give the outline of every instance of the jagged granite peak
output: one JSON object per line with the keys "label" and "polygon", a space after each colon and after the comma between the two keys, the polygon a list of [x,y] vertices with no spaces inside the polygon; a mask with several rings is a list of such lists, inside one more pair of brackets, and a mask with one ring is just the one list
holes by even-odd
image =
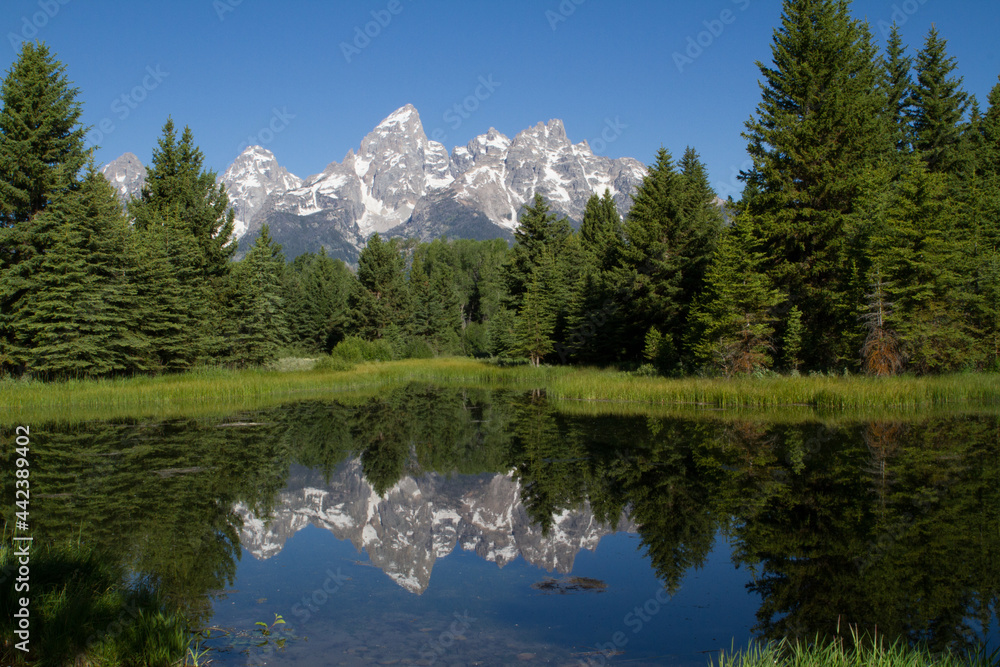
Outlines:
{"label": "jagged granite peak", "polygon": [[[280,166],[272,153],[256,145],[245,150],[218,180],[226,185],[236,217],[235,237],[241,241],[238,257],[245,253],[266,223],[288,258],[325,247],[329,254],[353,263],[372,232],[430,240],[439,237],[512,240],[523,207],[539,192],[556,212],[580,223],[588,197],[610,190],[623,217],[629,211],[634,193],[648,171],[637,159],[596,156],[586,141],[572,145],[562,121],[555,119],[529,127],[511,139],[493,128],[451,151],[426,136],[418,111],[408,103],[385,118],[339,161],[330,162],[323,171],[301,180]],[[134,155],[126,154],[101,170],[125,198],[140,193],[146,170]]]}
{"label": "jagged granite peak", "polygon": [[499,132],[495,128],[491,127],[486,134],[480,135],[471,140],[465,147],[454,147],[451,157],[455,174],[463,174],[475,164],[484,165],[491,163],[500,165],[506,157],[511,141],[508,137]]}
{"label": "jagged granite peak", "polygon": [[235,213],[234,237],[240,239],[246,232],[250,222],[263,207],[268,197],[275,193],[282,193],[302,186],[302,179],[292,174],[279,164],[272,152],[260,146],[255,145],[246,148],[217,180],[225,186],[231,206]]}
{"label": "jagged granite peak", "polygon": [[[453,150],[452,159],[455,181],[445,190],[419,202],[407,223],[394,230],[396,234],[429,240],[450,230],[442,229],[441,220],[466,221],[476,212],[508,235],[516,229],[521,209],[538,193],[545,197],[552,209],[576,222],[581,221],[587,200],[593,195],[610,191],[623,218],[631,207],[633,195],[647,173],[646,169],[639,161],[629,158],[612,159],[595,155],[586,141],[575,145],[570,142],[561,120],[554,119],[521,131],[512,141],[494,129]],[[489,227],[480,223],[474,229],[483,235],[491,233]]]}
{"label": "jagged granite peak", "polygon": [[588,506],[563,512],[555,518],[547,536],[530,520],[523,505],[518,482],[511,475],[444,476],[434,473],[405,477],[380,497],[363,477],[360,461],[356,459],[341,465],[328,481],[317,471],[294,465],[285,490],[279,493],[272,517],[267,522],[255,516],[246,506],[238,505],[235,510],[242,516],[241,545],[257,558],[269,558],[279,553],[288,539],[308,524],[330,531],[336,538],[350,540],[359,551],[364,550],[372,562],[404,589],[420,595],[427,588],[435,560],[447,556],[458,546],[502,567],[520,556],[530,563],[551,572],[570,573],[577,553],[582,549],[595,550],[602,537],[617,531],[635,532],[635,526],[624,516],[616,527],[598,524]]}
{"label": "jagged granite peak", "polygon": [[272,204],[250,222],[246,248],[264,223],[269,224],[276,239],[285,245],[286,253],[317,251],[322,245],[333,255],[353,262],[367,238],[374,232],[385,232],[409,219],[416,204],[426,195],[449,185],[454,179],[449,155],[444,145],[427,139],[417,109],[408,104],[389,115],[363,138],[357,150],[350,149],[341,162],[331,162],[321,173],[308,177],[300,186],[275,195]]}
{"label": "jagged granite peak", "polygon": [[145,183],[147,171],[145,166],[135,154],[127,152],[101,168],[100,171],[116,190],[120,199],[125,203],[131,198],[139,196]]}

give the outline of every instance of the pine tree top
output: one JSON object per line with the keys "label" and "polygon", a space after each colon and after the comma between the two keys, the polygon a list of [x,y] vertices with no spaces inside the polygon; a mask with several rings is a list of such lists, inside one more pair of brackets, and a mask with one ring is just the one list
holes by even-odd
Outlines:
{"label": "pine tree top", "polygon": [[79,173],[85,164],[89,153],[84,144],[86,129],[78,123],[83,109],[77,98],[79,92],[66,78],[64,65],[57,60],[44,43],[25,42],[17,59],[8,72],[0,88],[3,104],[0,114],[0,227],[8,227],[27,220],[61,194],[78,186]]}

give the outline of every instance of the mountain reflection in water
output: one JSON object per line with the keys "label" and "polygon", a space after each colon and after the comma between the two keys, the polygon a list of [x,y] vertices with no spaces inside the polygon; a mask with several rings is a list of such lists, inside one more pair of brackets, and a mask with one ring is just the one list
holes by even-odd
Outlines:
{"label": "mountain reflection in water", "polygon": [[427,588],[436,559],[447,556],[458,546],[502,567],[520,556],[527,562],[549,572],[570,573],[579,550],[595,550],[602,537],[617,531],[635,532],[635,526],[624,517],[615,526],[598,522],[586,503],[580,508],[562,510],[552,521],[546,535],[528,515],[521,498],[519,483],[511,474],[448,476],[435,473],[403,478],[380,497],[364,477],[359,458],[343,464],[328,481],[315,471],[293,465],[285,491],[280,492],[271,518],[267,523],[239,504],[237,510],[244,520],[240,543],[259,560],[278,554],[287,540],[310,523],[331,532],[338,539],[349,541],[405,590],[420,594]]}
{"label": "mountain reflection in water", "polygon": [[[608,414],[610,406],[552,402],[535,394],[418,385],[335,401],[310,401],[222,418],[33,425],[32,514],[35,540],[83,541],[155,584],[197,627],[225,617],[252,624],[288,609],[241,598],[233,582],[273,584],[291,607],[304,593],[284,557],[308,525],[350,547],[343,559],[366,559],[389,576],[414,618],[448,617],[474,600],[480,612],[503,609],[489,623],[507,641],[549,647],[568,661],[622,629],[627,611],[658,593],[625,584],[651,575],[664,595],[692,600],[686,608],[674,602],[657,618],[658,628],[627,645],[627,655],[671,663],[685,637],[670,632],[695,618],[708,634],[686,650],[725,648],[754,637],[812,639],[850,626],[886,637],[962,649],[997,636],[1000,578],[1000,421],[995,414],[889,415],[866,419],[824,418],[797,413],[674,412],[626,405],[629,415]],[[548,596],[530,587],[551,572],[591,577],[578,563],[617,559],[599,579],[625,578],[588,592]],[[330,628],[363,627],[375,610],[343,602],[323,608]],[[452,560],[469,569],[471,556],[496,564],[477,584],[430,575]],[[712,583],[726,583],[725,602],[702,611],[698,591]],[[754,628],[727,616],[727,608],[752,603]],[[5,498],[13,498],[13,476],[2,481]],[[378,588],[378,580],[354,574],[354,581]],[[712,568],[711,582],[695,583],[705,567]],[[289,651],[316,651],[315,640]]]}

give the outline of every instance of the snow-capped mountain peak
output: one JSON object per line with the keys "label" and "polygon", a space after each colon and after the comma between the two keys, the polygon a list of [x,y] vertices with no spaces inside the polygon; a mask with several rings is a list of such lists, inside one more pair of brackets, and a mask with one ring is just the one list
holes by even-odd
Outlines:
{"label": "snow-capped mountain peak", "polygon": [[283,193],[301,186],[302,180],[279,165],[272,152],[260,146],[255,145],[247,147],[218,180],[224,184],[235,215],[234,235],[238,239],[245,234],[250,222],[263,207],[268,198],[275,193]]}
{"label": "snow-capped mountain peak", "polygon": [[[493,128],[451,151],[426,136],[418,110],[408,103],[387,116],[338,162],[330,162],[322,172],[302,180],[281,167],[271,152],[259,146],[249,146],[218,179],[225,185],[237,218],[235,235],[246,249],[266,223],[289,258],[325,247],[330,254],[353,263],[372,232],[429,240],[444,235],[454,238],[511,238],[523,206],[540,192],[555,211],[579,222],[589,196],[611,190],[622,216],[629,210],[634,192],[646,174],[646,168],[635,159],[596,156],[587,142],[571,143],[562,120],[553,119],[524,130],[511,139]],[[102,170],[120,191],[139,192],[138,159],[127,154]]]}
{"label": "snow-capped mountain peak", "polygon": [[258,559],[267,559],[279,553],[288,539],[309,524],[328,530],[337,538],[349,540],[396,583],[412,593],[421,594],[429,584],[434,563],[460,547],[502,567],[519,556],[534,565],[550,572],[570,573],[579,550],[594,550],[603,536],[619,531],[635,532],[637,526],[623,515],[615,525],[598,524],[587,505],[555,515],[548,535],[531,520],[521,499],[520,485],[512,475],[444,476],[434,473],[405,477],[379,497],[364,477],[359,460],[347,461],[328,479],[318,471],[294,466],[286,489],[279,493],[271,521],[266,523],[241,504],[234,509],[242,516],[241,545]]}
{"label": "snow-capped mountain peak", "polygon": [[100,171],[118,192],[120,199],[126,203],[130,198],[139,196],[145,183],[146,169],[138,157],[131,152],[127,152],[115,160],[101,167]]}

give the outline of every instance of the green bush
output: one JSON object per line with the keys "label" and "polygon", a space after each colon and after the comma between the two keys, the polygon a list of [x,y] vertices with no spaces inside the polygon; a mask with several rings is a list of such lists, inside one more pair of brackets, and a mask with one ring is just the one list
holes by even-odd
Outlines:
{"label": "green bush", "polygon": [[430,359],[435,357],[434,351],[425,339],[421,338],[411,338],[404,346],[400,358],[411,359]]}
{"label": "green bush", "polygon": [[397,357],[391,344],[387,340],[368,341],[359,337],[349,336],[336,345],[331,352],[331,358],[353,363],[358,363],[376,361],[390,361]]}

